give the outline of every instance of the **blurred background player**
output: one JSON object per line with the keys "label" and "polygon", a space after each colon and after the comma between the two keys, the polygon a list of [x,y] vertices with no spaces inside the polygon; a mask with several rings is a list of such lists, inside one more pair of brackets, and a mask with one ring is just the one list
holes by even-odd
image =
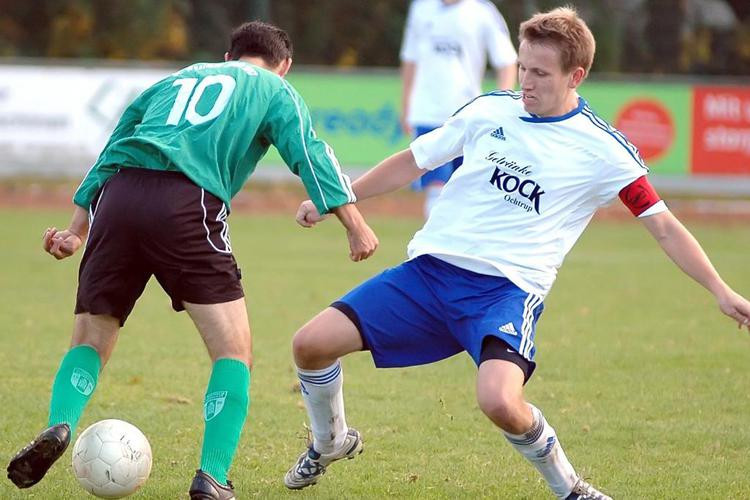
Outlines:
{"label": "blurred background player", "polygon": [[[402,79],[402,128],[408,136],[420,136],[440,126],[457,110],[471,99],[482,93],[482,81],[485,75],[488,58],[494,70],[497,89],[513,89],[516,79],[516,55],[505,20],[492,2],[485,0],[413,0],[409,10],[400,54]],[[423,190],[425,197],[424,215],[427,217],[434,202],[444,185],[463,160],[459,157],[427,173],[411,185],[416,190]]]}
{"label": "blurred background player", "polygon": [[11,460],[7,476],[21,489],[36,484],[66,449],[117,340],[118,334],[152,274],[171,298],[175,311],[187,310],[206,346],[213,365],[204,401],[205,428],[200,464],[190,488],[191,499],[234,499],[233,485],[226,479],[249,407],[250,369],[252,365],[251,337],[240,272],[232,253],[227,222],[231,199],[242,187],[272,143],[293,173],[299,176],[321,213],[334,212],[346,228],[352,260],[366,259],[377,247],[377,239],[356,209],[349,179],[343,175],[330,147],[315,136],[305,102],[283,78],[291,67],[292,45],[285,31],[268,24],[251,21],[234,30],[224,63],[197,63],[170,75],[147,89],[126,109],[105,148],[74,195],[75,210],[68,230],[46,229],[43,238],[44,249],[59,260],[71,256],[87,241],[80,268],[72,347],[62,359],[52,389],[48,428]]}
{"label": "blurred background player", "polygon": [[[535,327],[562,262],[599,208],[619,197],[681,270],[712,293],[722,313],[750,329],[750,303],[723,281],[694,237],[667,208],[647,179],[648,171],[636,149],[623,135],[595,114],[576,90],[588,74],[594,59],[595,41],[585,22],[570,8],[559,8],[535,15],[520,26],[519,65],[520,92],[500,91],[482,95],[461,108],[441,127],[416,139],[408,149],[393,155],[355,181],[353,187],[360,200],[397,190],[428,170],[464,153],[466,162],[449,181],[423,228],[415,234],[408,247],[409,260],[364,282],[308,322],[294,335],[293,348],[304,400],[310,418],[313,441],[286,474],[284,483],[293,490],[314,484],[333,461],[356,456],[363,448],[360,432],[347,426],[343,401],[341,355],[368,349],[377,367],[403,367],[435,362],[465,351],[477,365],[476,391],[479,408],[501,431],[510,444],[536,468],[557,498],[571,500],[612,500],[579,475],[566,456],[555,431],[538,408],[525,401],[524,386],[535,370]],[[321,219],[310,201],[302,203],[296,220],[305,227]],[[572,369],[586,369],[586,359]],[[487,476],[495,480],[501,472]]]}

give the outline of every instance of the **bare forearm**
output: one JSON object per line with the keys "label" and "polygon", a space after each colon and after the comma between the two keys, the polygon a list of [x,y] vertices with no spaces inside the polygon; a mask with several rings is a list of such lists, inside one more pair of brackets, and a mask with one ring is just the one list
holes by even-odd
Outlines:
{"label": "bare forearm", "polygon": [[85,240],[89,229],[89,224],[88,211],[77,205],[76,204],[68,230],[78,236],[81,240]]}
{"label": "bare forearm", "polygon": [[672,260],[687,274],[710,291],[715,295],[725,291],[727,287],[716,271],[705,253],[696,240],[688,233],[687,237],[678,237],[662,242],[662,247]]}
{"label": "bare forearm", "polygon": [[693,236],[677,219],[670,215],[671,219],[655,236],[661,247],[670,258],[680,269],[716,296],[726,294],[730,289],[723,281],[698,242]]}
{"label": "bare forearm", "polygon": [[336,216],[345,228],[350,231],[355,231],[367,224],[366,223],[362,215],[354,204],[345,204],[331,210]]}
{"label": "bare forearm", "polygon": [[362,200],[399,189],[422,175],[424,171],[417,166],[413,155],[410,149],[406,149],[387,158],[353,182],[352,187],[358,200]]}
{"label": "bare forearm", "polygon": [[736,321],[739,327],[750,327],[750,303],[743,297],[732,290],[721,278],[697,241],[671,213],[664,212],[650,217],[646,217],[645,225],[654,236],[671,259],[687,274],[710,291],[716,299],[719,307],[722,312]]}

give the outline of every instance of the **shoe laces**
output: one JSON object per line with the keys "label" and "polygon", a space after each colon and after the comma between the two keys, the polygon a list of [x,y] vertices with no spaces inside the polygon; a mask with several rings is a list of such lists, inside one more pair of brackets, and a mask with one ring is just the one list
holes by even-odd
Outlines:
{"label": "shoe laces", "polygon": [[319,475],[321,470],[325,470],[325,466],[323,465],[312,457],[310,457],[308,453],[299,461],[295,471],[297,475],[304,478],[313,477]]}
{"label": "shoe laces", "polygon": [[296,436],[305,442],[305,447],[308,448],[312,447],[314,442],[311,428],[304,422],[302,424],[303,430]]}
{"label": "shoe laces", "polygon": [[[311,428],[307,424],[303,422],[304,434],[300,438],[304,440],[307,451],[305,457],[305,461],[309,461],[314,462],[319,465],[318,460],[320,458],[320,454],[314,448],[314,440]],[[311,453],[316,455],[318,456],[311,456]]]}
{"label": "shoe laces", "polygon": [[582,499],[591,500],[604,500],[609,498],[595,488],[583,478],[579,478],[578,482],[576,484],[573,489],[573,492],[580,495]]}

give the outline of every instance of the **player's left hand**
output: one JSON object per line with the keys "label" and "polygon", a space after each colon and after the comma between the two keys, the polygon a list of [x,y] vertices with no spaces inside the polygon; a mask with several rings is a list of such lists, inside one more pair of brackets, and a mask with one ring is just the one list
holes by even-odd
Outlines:
{"label": "player's left hand", "polygon": [[66,258],[72,255],[82,246],[83,242],[79,235],[69,230],[58,231],[55,227],[47,228],[43,236],[43,247],[45,251],[59,260]]}
{"label": "player's left hand", "polygon": [[312,227],[317,223],[327,218],[327,215],[320,215],[313,203],[309,200],[305,200],[300,204],[295,217],[298,224],[304,227]]}
{"label": "player's left hand", "polygon": [[718,299],[719,306],[722,312],[738,322],[738,328],[746,327],[750,332],[750,302],[742,296],[731,290],[730,290]]}

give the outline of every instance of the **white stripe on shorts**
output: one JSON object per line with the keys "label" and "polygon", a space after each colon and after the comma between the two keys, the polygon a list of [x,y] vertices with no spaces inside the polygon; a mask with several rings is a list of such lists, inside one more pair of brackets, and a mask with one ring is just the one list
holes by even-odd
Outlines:
{"label": "white stripe on shorts", "polygon": [[200,200],[203,211],[203,224],[206,231],[206,238],[211,247],[218,252],[227,254],[232,252],[231,246],[229,245],[228,234],[228,226],[226,222],[226,206],[222,203],[222,209],[217,216],[217,222],[221,222],[223,225],[220,236],[225,245],[225,249],[218,249],[213,243],[210,238],[210,231],[206,223],[207,215],[207,209],[204,200],[205,194],[205,190],[201,188],[201,198]]}
{"label": "white stripe on shorts", "polygon": [[529,360],[530,354],[534,344],[532,339],[534,315],[534,310],[543,302],[542,298],[530,293],[524,303],[523,320],[521,331],[522,338],[519,349],[519,353],[526,359]]}
{"label": "white stripe on shorts", "polygon": [[89,209],[90,208],[88,216],[89,222],[89,233],[90,233],[98,208],[103,196],[106,189],[106,184],[104,184],[99,195],[97,199],[96,205],[90,205]]}

